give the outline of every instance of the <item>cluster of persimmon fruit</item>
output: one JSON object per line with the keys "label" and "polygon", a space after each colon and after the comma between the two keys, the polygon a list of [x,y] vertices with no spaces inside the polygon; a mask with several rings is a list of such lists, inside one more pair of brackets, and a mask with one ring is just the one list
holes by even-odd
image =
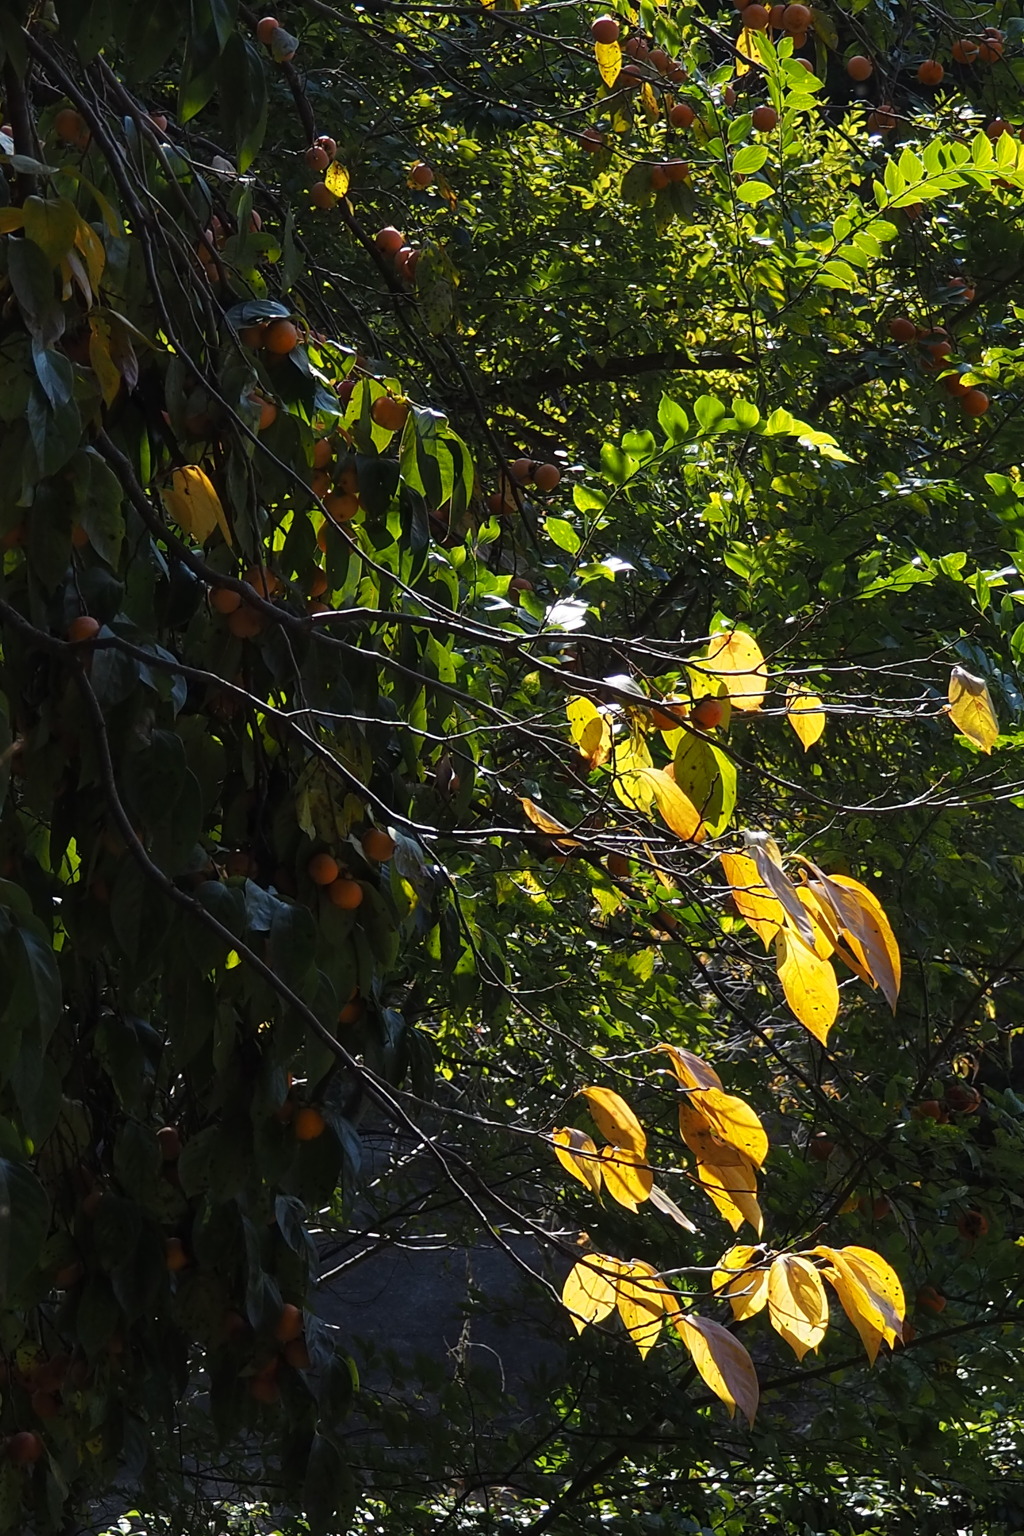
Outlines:
{"label": "cluster of persimmon fruit", "polygon": [[375,248],[384,259],[391,262],[395,275],[402,281],[410,285],[415,284],[417,268],[421,257],[421,250],[409,242],[401,231],[393,226],[384,226],[374,237]]}
{"label": "cluster of persimmon fruit", "polygon": [[[973,418],[986,414],[990,406],[989,396],[981,389],[963,384],[959,370],[950,361],[953,354],[953,342],[948,331],[941,327],[919,327],[906,316],[896,316],[888,323],[888,333],[891,339],[901,345],[916,345],[920,366],[927,372],[942,374],[938,382],[945,392],[957,400],[963,413]],[[965,301],[975,292],[965,279],[954,279],[952,283],[959,288]]]}
{"label": "cluster of persimmon fruit", "polygon": [[490,494],[487,501],[488,509],[495,517],[515,512],[517,505],[514,488],[521,489],[531,484],[543,495],[551,495],[561,482],[561,471],[556,464],[520,457],[508,463],[508,476],[503,476],[499,490]]}

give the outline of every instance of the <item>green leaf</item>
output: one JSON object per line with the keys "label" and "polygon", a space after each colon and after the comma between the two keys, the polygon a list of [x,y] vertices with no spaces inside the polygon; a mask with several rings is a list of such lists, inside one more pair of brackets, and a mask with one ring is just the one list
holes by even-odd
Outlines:
{"label": "green leaf", "polygon": [[544,528],[548,536],[558,547],[571,555],[575,555],[581,547],[581,540],[572,525],[564,519],[548,516],[544,521]]}
{"label": "green leaf", "polygon": [[677,445],[688,440],[690,433],[690,423],[685,409],[669,395],[663,393],[658,409],[658,421],[669,444]]}

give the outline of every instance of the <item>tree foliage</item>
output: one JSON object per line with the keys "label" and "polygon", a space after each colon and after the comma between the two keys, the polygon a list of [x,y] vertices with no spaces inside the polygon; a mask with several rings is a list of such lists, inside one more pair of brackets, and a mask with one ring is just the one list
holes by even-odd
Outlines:
{"label": "tree foliage", "polygon": [[[590,1530],[595,1507],[620,1529],[1018,1529],[1022,1097],[1016,1045],[1021,973],[1022,512],[1020,16],[959,1],[922,13],[876,3],[731,11],[665,3],[410,4],[297,2],[278,20],[225,0],[67,0],[4,8],[0,332],[0,956],[5,996],[0,1065],[1,1530],[65,1531],[89,1501],[129,1482],[172,1519],[258,1476],[267,1501],[322,1531],[492,1525],[491,1488],[516,1501],[523,1529]],[[564,1344],[564,1367],[533,1422],[508,1431],[485,1375],[426,1370],[437,1414],[359,1386],[351,1337],[320,1315],[325,1266],[441,1222],[451,1245],[491,1241],[532,1278],[531,1306]]]}

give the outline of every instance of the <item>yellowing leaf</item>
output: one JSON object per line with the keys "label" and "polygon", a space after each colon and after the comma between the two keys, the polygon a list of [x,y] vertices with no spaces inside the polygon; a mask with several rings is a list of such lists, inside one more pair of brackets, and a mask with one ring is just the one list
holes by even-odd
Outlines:
{"label": "yellowing leaf", "polygon": [[948,692],[950,718],[956,727],[985,753],[989,753],[999,734],[999,728],[989,692],[984,680],[972,675],[960,666],[953,666]]}
{"label": "yellowing leaf", "polygon": [[822,959],[787,927],[776,935],[776,959],[777,969],[788,1004],[798,1019],[823,1045],[839,1010],[839,992],[835,972],[827,959]]}
{"label": "yellowing leaf", "polygon": [[654,1048],[669,1055],[674,1073],[684,1088],[722,1088],[722,1082],[716,1071],[699,1057],[685,1049],[664,1044]]}
{"label": "yellowing leaf", "polygon": [[822,904],[808,885],[795,886],[797,896],[806,910],[811,926],[814,941],[813,948],[816,955],[822,959],[828,959],[835,949],[836,924],[833,912],[826,904]]}
{"label": "yellowing leaf", "polygon": [[759,710],[764,700],[767,682],[767,674],[765,660],[757,642],[750,634],[742,631],[727,631],[713,637],[708,648],[708,654],[702,664],[703,669],[722,679],[735,710],[748,712]]}
{"label": "yellowing leaf", "polygon": [[5,234],[23,227],[25,221],[24,210],[19,207],[2,207],[0,211],[0,234]]}
{"label": "yellowing leaf", "polygon": [[743,1099],[716,1088],[692,1091],[689,1095],[689,1107],[695,1112],[703,1116],[708,1129],[718,1142],[734,1147],[759,1167],[763,1164],[769,1146],[768,1139],[758,1115]]}
{"label": "yellowing leaf", "polygon": [[106,262],[106,252],[103,243],[91,224],[78,214],[75,236],[75,244],[81,253],[86,265],[89,280],[94,296],[98,294],[99,288]]}
{"label": "yellowing leaf", "polygon": [[785,920],[802,936],[810,948],[814,946],[814,934],[807,913],[797,894],[794,884],[782,867],[781,854],[774,839],[762,832],[745,829],[743,836],[760,878],[780,903],[785,913]]}
{"label": "yellowing leaf", "polygon": [[635,1211],[649,1198],[653,1185],[653,1171],[644,1161],[644,1154],[616,1146],[607,1146],[601,1149],[601,1167],[605,1188],[611,1197],[626,1208]]}
{"label": "yellowing leaf", "polygon": [[619,41],[607,44],[598,42],[594,44],[596,61],[603,81],[610,89],[614,86],[622,67],[622,52]]}
{"label": "yellowing leaf", "polygon": [[669,775],[663,770],[652,767],[644,767],[636,770],[633,775],[649,788],[662,818],[671,831],[684,841],[701,841],[707,834],[707,829],[698,810]]}
{"label": "yellowing leaf", "polygon": [[616,1305],[616,1280],[619,1261],[596,1253],[578,1262],[570,1272],[564,1284],[561,1295],[562,1303],[572,1315],[572,1320],[579,1334],[587,1324],[603,1320],[612,1313]]}
{"label": "yellowing leaf", "polygon": [[649,1199],[651,1204],[685,1230],[692,1233],[697,1231],[696,1227],[672,1199],[656,1183],[652,1183]]}
{"label": "yellowing leaf", "polygon": [[902,1336],[902,1326],[906,1313],[905,1297],[899,1277],[887,1261],[874,1251],[857,1246],[848,1246],[838,1251],[872,1297],[884,1317],[886,1326],[886,1342],[891,1343]]}
{"label": "yellowing leaf", "polygon": [[791,683],[787,692],[787,719],[806,751],[823,735],[826,719],[822,702],[819,696],[803,689],[795,683]]}
{"label": "yellowing leaf", "polygon": [[769,1271],[768,1292],[769,1317],[773,1327],[790,1344],[800,1361],[810,1349],[816,1350],[828,1328],[828,1303],[822,1279],[816,1267],[807,1259],[797,1255],[782,1255],[774,1260]]}
{"label": "yellowing leaf", "polygon": [[646,1136],[635,1114],[622,1098],[612,1090],[597,1085],[581,1089],[582,1095],[586,1098],[590,1112],[596,1124],[606,1139],[616,1147],[634,1151],[642,1157],[646,1150]]}
{"label": "yellowing leaf", "polygon": [[866,1288],[841,1252],[821,1245],[812,1251],[828,1260],[822,1272],[836,1292],[847,1316],[853,1324],[865,1348],[869,1361],[873,1365],[886,1332],[886,1319],[870,1291]]}
{"label": "yellowing leaf", "polygon": [[169,514],[187,534],[201,544],[205,543],[219,526],[227,545],[232,546],[232,536],[220,499],[208,476],[198,465],[188,465],[171,472],[170,485],[161,491],[161,497]]}
{"label": "yellowing leaf", "polygon": [[541,831],[559,839],[559,847],[575,847],[580,845],[568,833],[568,829],[528,798],[521,797],[520,802],[529,820]]}
{"label": "yellowing leaf", "polygon": [[759,1390],[755,1368],[747,1350],[726,1328],[715,1322],[692,1315],[684,1316],[677,1308],[670,1318],[682,1342],[690,1353],[696,1368],[710,1390],[725,1403],[732,1418],[737,1406],[752,1426],[758,1405]]}
{"label": "yellowing leaf", "polygon": [[831,904],[837,920],[854,956],[869,973],[874,983],[879,986],[891,1008],[895,1013],[901,982],[901,956],[891,925],[880,903],[871,891],[851,877],[838,875],[826,876],[817,871],[820,880],[812,883],[812,889],[819,898]]}
{"label": "yellowing leaf", "polygon": [[651,1265],[642,1261],[635,1260],[621,1265],[617,1286],[617,1307],[624,1326],[644,1358],[656,1342],[664,1320],[666,1300],[673,1301],[666,1293],[668,1288]]}
{"label": "yellowing leaf", "polygon": [[741,77],[751,69],[751,60],[756,61],[758,57],[756,40],[757,34],[752,28],[743,28],[737,40],[736,51],[735,69],[737,78]]}
{"label": "yellowing leaf", "polygon": [[118,397],[122,383],[122,376],[111,355],[110,342],[110,327],[103,318],[90,313],[89,320],[90,335],[88,347],[90,364],[99,383],[105,404],[110,407]]}
{"label": "yellowing leaf", "polygon": [[573,741],[592,769],[600,766],[608,759],[611,748],[611,728],[607,718],[589,699],[578,697],[569,700],[566,711]]}
{"label": "yellowing leaf", "polygon": [[749,1267],[754,1256],[759,1250],[751,1245],[737,1245],[724,1255],[712,1277],[712,1286],[714,1290],[728,1297],[734,1318],[739,1321],[754,1316],[768,1303],[768,1272],[766,1268]]}
{"label": "yellowing leaf", "polygon": [[641,776],[641,770],[652,768],[653,764],[649,748],[641,732],[633,732],[627,739],[613,741],[611,748],[611,763],[614,770],[613,789],[618,799],[628,808],[648,812],[654,800],[653,786]]}
{"label": "yellowing leaf", "polygon": [[601,1185],[601,1167],[596,1146],[591,1137],[581,1130],[569,1127],[555,1129],[552,1134],[555,1153],[563,1168],[595,1194],[599,1193]]}
{"label": "yellowing leaf", "polygon": [[763,1229],[763,1218],[756,1195],[756,1175],[752,1164],[740,1154],[728,1149],[724,1149],[728,1161],[711,1162],[702,1160],[697,1163],[697,1180],[721,1215],[736,1232],[745,1220],[760,1237]]}
{"label": "yellowing leaf", "polygon": [[329,190],[338,198],[343,198],[348,192],[351,180],[349,171],[337,161],[332,161],[324,175],[324,181]]}
{"label": "yellowing leaf", "polygon": [[725,877],[731,888],[733,900],[738,912],[760,937],[766,948],[785,921],[785,912],[781,904],[760,878],[753,859],[743,854],[721,854],[720,859]]}

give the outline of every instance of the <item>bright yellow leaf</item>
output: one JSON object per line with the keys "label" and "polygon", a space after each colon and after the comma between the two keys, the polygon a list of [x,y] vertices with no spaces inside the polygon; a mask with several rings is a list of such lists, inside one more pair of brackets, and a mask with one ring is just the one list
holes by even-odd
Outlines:
{"label": "bright yellow leaf", "polygon": [[891,1009],[895,1013],[901,982],[901,957],[894,933],[882,906],[872,892],[851,877],[838,875],[823,876],[819,870],[820,880],[812,883],[812,889],[819,899],[831,904],[842,933],[855,957],[869,974],[874,984],[880,987]]}
{"label": "bright yellow leaf", "polygon": [[725,877],[731,888],[733,901],[740,915],[755,931],[767,947],[785,921],[785,912],[781,904],[760,878],[753,859],[743,854],[721,854],[720,859]]}
{"label": "bright yellow leaf", "polygon": [[684,1048],[663,1044],[654,1048],[669,1055],[674,1073],[684,1088],[722,1088],[722,1082],[716,1071],[699,1057]]}
{"label": "bright yellow leaf", "polygon": [[708,653],[702,664],[704,670],[722,679],[734,708],[740,711],[751,712],[760,709],[764,699],[767,683],[766,663],[757,641],[748,633],[739,630],[724,632],[713,637],[708,648]]}
{"label": "bright yellow leaf", "polygon": [[788,1004],[798,1019],[816,1039],[824,1045],[839,1010],[839,990],[834,970],[828,960],[819,958],[797,934],[786,928],[776,935],[776,966]]}
{"label": "bright yellow leaf", "polygon": [[692,1315],[685,1316],[677,1308],[670,1318],[681,1341],[690,1353],[696,1368],[710,1390],[725,1403],[732,1418],[737,1406],[752,1426],[759,1402],[759,1389],[755,1368],[748,1352],[729,1330],[718,1323]]}
{"label": "bright yellow leaf", "polygon": [[635,1114],[625,1101],[615,1091],[599,1086],[588,1086],[579,1091],[586,1098],[591,1115],[601,1132],[614,1146],[634,1151],[642,1157],[646,1150],[646,1136]]}
{"label": "bright yellow leaf", "polygon": [[594,45],[596,61],[603,81],[609,88],[614,86],[622,67],[622,52],[619,41],[607,44],[598,42]]}
{"label": "bright yellow leaf", "polygon": [[567,714],[572,738],[590,768],[600,767],[608,758],[611,748],[611,728],[607,717],[587,698],[578,697],[570,700],[567,706]]}
{"label": "bright yellow leaf", "polygon": [[527,797],[521,797],[520,802],[529,820],[541,831],[558,839],[558,846],[566,848],[580,846],[568,833],[568,829],[561,823]]}
{"label": "bright yellow leaf", "polygon": [[616,1146],[607,1146],[601,1149],[601,1169],[605,1188],[611,1197],[626,1208],[635,1212],[650,1196],[653,1185],[653,1170],[645,1163],[643,1153]]}
{"label": "bright yellow leaf", "polygon": [[644,1358],[657,1341],[664,1320],[666,1299],[672,1305],[672,1298],[666,1294],[668,1289],[652,1265],[642,1261],[635,1260],[621,1265],[616,1288],[618,1311],[624,1326]]}
{"label": "bright yellow leaf", "polygon": [[902,1285],[894,1269],[877,1252],[857,1246],[848,1246],[838,1251],[872,1296],[883,1315],[886,1326],[886,1343],[902,1337],[902,1325],[906,1315],[906,1305]]}
{"label": "bright yellow leaf", "polygon": [[811,1250],[827,1260],[822,1273],[833,1287],[847,1316],[854,1326],[865,1348],[869,1361],[873,1365],[886,1332],[886,1320],[874,1297],[845,1259],[842,1252],[823,1246]]}
{"label": "bright yellow leaf", "polygon": [[555,1153],[563,1168],[595,1194],[599,1193],[601,1185],[601,1166],[596,1146],[592,1138],[584,1132],[575,1128],[568,1127],[555,1129],[552,1134]]}
{"label": "bright yellow leaf", "polygon": [[618,1261],[603,1255],[593,1254],[578,1262],[570,1272],[563,1287],[561,1297],[563,1305],[569,1310],[578,1333],[589,1323],[601,1321],[614,1311],[616,1304],[616,1281],[618,1270]]}
{"label": "bright yellow leaf", "polygon": [[948,692],[950,718],[959,731],[975,743],[984,753],[989,754],[999,734],[999,727],[988,689],[983,679],[976,677],[959,666],[953,666]]}
{"label": "bright yellow leaf", "polygon": [[745,1220],[760,1237],[763,1229],[763,1217],[756,1195],[756,1173],[750,1161],[732,1149],[723,1149],[724,1156],[716,1162],[699,1160],[696,1171],[699,1183],[721,1215],[736,1232]]}
{"label": "bright yellow leaf", "polygon": [[759,1168],[767,1155],[769,1145],[767,1135],[757,1114],[744,1099],[715,1088],[690,1092],[689,1099],[691,1106],[703,1115],[710,1131],[717,1140],[739,1150]]}
{"label": "bright yellow leaf", "polygon": [[735,1319],[739,1321],[756,1315],[768,1303],[768,1272],[766,1268],[750,1267],[752,1258],[760,1249],[750,1245],[736,1245],[720,1260],[712,1278],[712,1289],[728,1298]]}
{"label": "bright yellow leaf", "polygon": [[161,490],[161,497],[169,514],[188,535],[198,543],[204,544],[219,526],[227,545],[232,546],[232,536],[221,501],[212,483],[203,469],[195,465],[187,465],[172,472],[169,486]]}
{"label": "bright yellow leaf", "polygon": [[814,941],[813,948],[816,955],[821,959],[827,959],[834,952],[837,927],[834,915],[830,907],[820,901],[808,885],[795,886],[798,899],[805,908],[810,922]]}
{"label": "bright yellow leaf", "polygon": [[797,1255],[782,1255],[775,1259],[770,1268],[768,1284],[768,1308],[771,1324],[792,1348],[801,1361],[809,1350],[816,1350],[827,1330],[829,1313],[826,1293],[818,1269],[807,1259]]}
{"label": "bright yellow leaf", "polygon": [[698,810],[665,770],[644,766],[634,768],[628,776],[629,783],[626,792],[630,793],[634,782],[642,787],[635,803],[644,810],[653,799],[664,822],[673,833],[684,841],[701,841],[708,833]]}
{"label": "bright yellow leaf", "polygon": [[351,179],[349,171],[337,161],[333,161],[328,167],[324,175],[324,181],[329,190],[339,199],[345,197],[349,189]]}
{"label": "bright yellow leaf", "polygon": [[822,702],[819,696],[803,689],[797,684],[791,683],[787,692],[787,719],[806,751],[823,735],[826,719]]}

